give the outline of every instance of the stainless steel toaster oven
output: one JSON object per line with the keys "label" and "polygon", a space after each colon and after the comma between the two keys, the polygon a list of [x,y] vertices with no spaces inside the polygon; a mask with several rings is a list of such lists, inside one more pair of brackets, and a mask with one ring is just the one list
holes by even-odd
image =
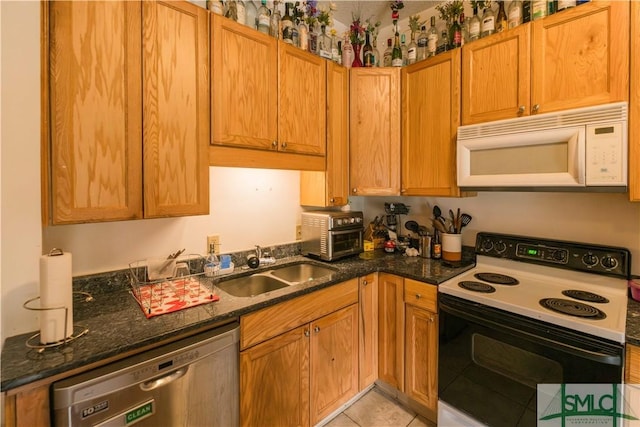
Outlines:
{"label": "stainless steel toaster oven", "polygon": [[363,252],[363,213],[356,211],[343,212],[339,211],[310,211],[302,213],[301,229],[302,239],[302,255],[327,261],[335,260]]}

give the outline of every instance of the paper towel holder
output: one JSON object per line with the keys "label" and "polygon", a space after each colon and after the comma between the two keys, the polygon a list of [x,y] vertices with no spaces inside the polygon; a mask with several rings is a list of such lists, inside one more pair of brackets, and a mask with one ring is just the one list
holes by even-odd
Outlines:
{"label": "paper towel holder", "polygon": [[[40,331],[27,339],[26,344],[28,348],[36,349],[41,352],[48,348],[58,347],[62,345],[65,345],[89,332],[89,329],[80,325],[73,325],[73,332],[70,336],[55,342],[44,344],[37,340],[36,343],[32,342],[40,336]],[[40,296],[29,299],[23,303],[23,307],[28,310],[37,311],[60,310],[64,310],[65,314],[65,330],[67,330],[66,324],[69,318],[68,313],[69,308],[65,306],[55,307],[32,307],[28,305],[33,302],[39,300]],[[93,297],[90,293],[79,291],[74,291],[73,294],[80,294],[85,296],[84,301],[87,302],[93,301]]]}

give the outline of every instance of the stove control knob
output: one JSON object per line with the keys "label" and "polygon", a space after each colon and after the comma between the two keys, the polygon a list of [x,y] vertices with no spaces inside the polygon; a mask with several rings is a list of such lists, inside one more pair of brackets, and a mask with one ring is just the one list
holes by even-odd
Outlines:
{"label": "stove control knob", "polygon": [[617,267],[618,265],[618,261],[610,255],[607,255],[602,258],[601,263],[606,269],[613,269]]}
{"label": "stove control knob", "polygon": [[498,253],[502,253],[506,251],[507,247],[506,243],[505,243],[501,241],[496,244],[496,250]]}
{"label": "stove control knob", "polygon": [[587,265],[588,266],[595,266],[598,262],[598,257],[593,254],[589,253],[588,253],[583,256],[583,263]]}
{"label": "stove control knob", "polygon": [[558,250],[553,253],[553,258],[555,261],[562,262],[565,260],[565,252],[561,250]]}
{"label": "stove control knob", "polygon": [[486,252],[488,252],[492,250],[494,245],[493,246],[493,242],[490,240],[486,240],[482,242],[482,249]]}

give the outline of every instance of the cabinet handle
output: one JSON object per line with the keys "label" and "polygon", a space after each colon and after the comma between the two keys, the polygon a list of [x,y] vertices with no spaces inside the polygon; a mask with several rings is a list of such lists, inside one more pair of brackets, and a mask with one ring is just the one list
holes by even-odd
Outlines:
{"label": "cabinet handle", "polygon": [[520,116],[524,114],[525,110],[525,106],[524,105],[520,105],[522,106],[519,106],[518,111],[518,115]]}
{"label": "cabinet handle", "polygon": [[400,192],[402,193],[406,193],[406,189],[401,189]]}
{"label": "cabinet handle", "polygon": [[305,329],[304,333],[305,337],[309,337],[310,335],[310,333],[308,329]]}
{"label": "cabinet handle", "polygon": [[420,299],[421,298],[421,294],[416,294],[416,299]]}
{"label": "cabinet handle", "polygon": [[532,113],[537,113],[539,110],[540,106],[539,104],[535,104],[532,109]]}
{"label": "cabinet handle", "polygon": [[277,149],[278,145],[278,143],[275,139],[272,143],[272,147],[275,149]]}
{"label": "cabinet handle", "polygon": [[284,142],[281,144],[281,147],[284,151],[287,147],[287,144],[288,143]]}
{"label": "cabinet handle", "polygon": [[314,329],[314,331],[316,334],[320,332],[320,330],[319,326],[315,326]]}
{"label": "cabinet handle", "polygon": [[429,322],[433,323],[435,319],[434,318],[433,316],[429,316]]}

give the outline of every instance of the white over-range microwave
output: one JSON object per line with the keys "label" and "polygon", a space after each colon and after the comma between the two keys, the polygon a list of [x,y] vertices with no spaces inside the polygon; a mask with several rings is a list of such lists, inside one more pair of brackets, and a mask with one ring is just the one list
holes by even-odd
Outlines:
{"label": "white over-range microwave", "polygon": [[477,191],[499,190],[506,191],[572,191],[623,192],[627,191],[628,128],[628,109],[626,101],[590,107],[458,127],[457,140],[457,175],[458,185],[462,190]]}

